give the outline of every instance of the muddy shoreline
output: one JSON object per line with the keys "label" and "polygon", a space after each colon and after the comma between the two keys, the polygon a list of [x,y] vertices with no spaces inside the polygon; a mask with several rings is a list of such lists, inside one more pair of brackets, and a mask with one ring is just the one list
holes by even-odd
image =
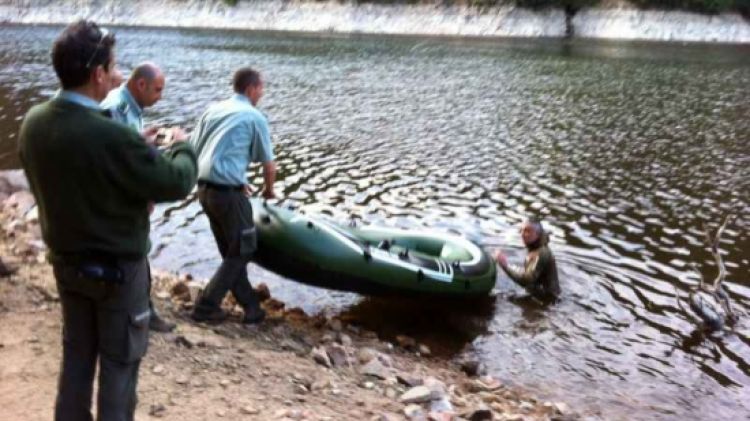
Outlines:
{"label": "muddy shoreline", "polygon": [[[152,296],[163,315],[179,323],[175,333],[150,335],[150,349],[141,366],[137,419],[198,420],[214,418],[312,420],[370,419],[375,420],[559,420],[580,418],[565,403],[539,400],[531,393],[484,375],[475,361],[452,361],[432,355],[429,347],[401,334],[392,342],[381,340],[377,334],[335,317],[311,316],[270,296],[266,288],[259,286],[269,318],[261,326],[247,327],[238,322],[242,312],[229,297],[223,305],[234,315],[222,325],[196,324],[186,317],[202,282],[187,276],[155,270]],[[34,210],[33,201],[20,170],[0,173],[0,353],[0,403],[8,420],[43,420],[51,417],[60,353],[60,318],[59,301]]]}

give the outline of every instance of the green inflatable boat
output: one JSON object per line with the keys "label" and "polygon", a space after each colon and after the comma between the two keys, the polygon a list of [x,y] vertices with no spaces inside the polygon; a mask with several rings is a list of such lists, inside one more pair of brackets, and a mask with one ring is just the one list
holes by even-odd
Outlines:
{"label": "green inflatable boat", "polygon": [[478,246],[464,238],[437,232],[405,230],[372,226],[352,227],[339,225],[318,217],[303,215],[282,207],[272,205],[257,199],[250,199],[258,236],[258,250],[253,260],[267,269],[298,281],[316,286],[371,295],[426,295],[478,297],[487,295],[495,285],[496,271],[494,261]]}

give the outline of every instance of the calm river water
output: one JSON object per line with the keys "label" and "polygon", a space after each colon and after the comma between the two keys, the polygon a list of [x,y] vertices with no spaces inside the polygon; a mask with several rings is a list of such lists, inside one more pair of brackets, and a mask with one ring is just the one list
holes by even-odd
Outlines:
{"label": "calm river water", "polygon": [[[149,123],[191,126],[208,103],[228,97],[230,72],[241,65],[253,65],[262,69],[268,81],[262,107],[270,119],[280,167],[278,190],[296,207],[344,221],[353,216],[371,223],[409,227],[431,227],[459,232],[489,248],[504,247],[519,262],[523,255],[516,224],[529,212],[543,216],[552,235],[564,293],[560,304],[543,309],[516,298],[523,294],[503,276],[498,277],[496,297],[485,308],[465,309],[368,298],[306,287],[252,266],[253,281],[267,281],[275,295],[310,312],[340,313],[386,336],[395,332],[411,334],[447,355],[478,355],[489,372],[507,381],[533,389],[546,398],[566,400],[585,414],[606,419],[741,419],[750,417],[750,65],[749,47],[576,42],[541,40],[488,41],[414,38],[307,36],[218,31],[134,29],[117,29],[119,60],[124,71],[145,59],[161,62],[169,77],[165,98],[146,114]],[[59,28],[0,26],[0,167],[17,168],[16,135],[23,112],[53,94],[57,85],[49,64],[49,47]],[[689,266],[695,263],[711,279],[717,271],[702,241],[701,222],[715,228],[727,213],[739,215],[720,242],[728,270],[727,287],[737,310],[747,313],[732,330],[703,338],[675,300],[699,279]],[[206,220],[195,201],[160,206],[153,217],[154,265],[207,278],[219,261]]]}

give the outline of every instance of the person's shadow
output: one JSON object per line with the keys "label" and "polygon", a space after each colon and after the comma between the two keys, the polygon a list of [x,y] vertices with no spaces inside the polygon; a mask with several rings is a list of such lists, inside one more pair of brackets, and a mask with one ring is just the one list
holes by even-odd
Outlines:
{"label": "person's shadow", "polygon": [[490,296],[471,300],[439,299],[434,298],[426,299],[391,297],[367,297],[342,312],[339,317],[362,328],[376,332],[381,339],[395,341],[396,336],[405,335],[415,339],[418,343],[427,345],[433,354],[451,357],[462,351],[466,345],[472,343],[477,337],[486,333],[495,312],[495,297]]}

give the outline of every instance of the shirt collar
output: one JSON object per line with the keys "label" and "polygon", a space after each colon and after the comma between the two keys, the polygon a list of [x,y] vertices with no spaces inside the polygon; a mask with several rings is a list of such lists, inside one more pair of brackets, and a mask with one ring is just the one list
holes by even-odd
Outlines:
{"label": "shirt collar", "polygon": [[236,101],[247,103],[247,104],[252,106],[248,97],[242,94],[236,94],[238,93],[234,94],[232,98]]}
{"label": "shirt collar", "polygon": [[141,116],[143,111],[139,104],[136,101],[130,92],[127,88],[128,87],[124,85],[116,89],[119,89],[121,95],[129,105],[131,109],[135,111],[136,115]]}
{"label": "shirt collar", "polygon": [[68,90],[62,90],[57,93],[56,97],[67,101],[75,103],[82,106],[96,110],[101,110],[99,103],[93,99],[87,96]]}

